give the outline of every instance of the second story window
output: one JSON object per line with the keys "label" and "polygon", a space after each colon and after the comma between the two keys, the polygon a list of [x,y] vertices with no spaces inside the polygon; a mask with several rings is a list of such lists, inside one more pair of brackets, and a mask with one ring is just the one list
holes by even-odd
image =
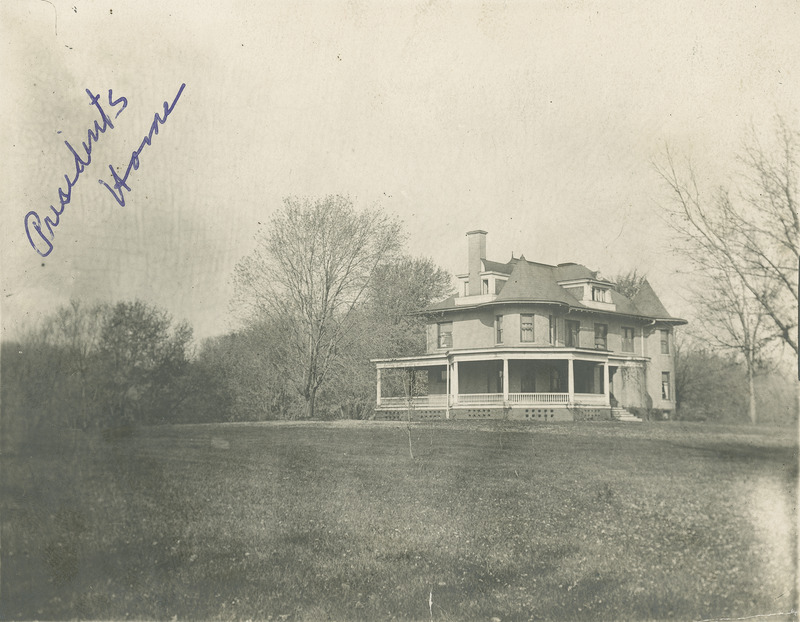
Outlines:
{"label": "second story window", "polygon": [[438,329],[438,348],[452,348],[452,322],[442,322],[437,325]]}
{"label": "second story window", "polygon": [[522,314],[520,317],[520,342],[534,342],[534,316],[531,314]]}
{"label": "second story window", "polygon": [[566,327],[566,347],[580,347],[580,322],[578,321],[567,320],[565,323]]}
{"label": "second story window", "polygon": [[549,343],[555,345],[557,340],[557,334],[556,321],[555,316],[551,315],[549,317]]}
{"label": "second story window", "polygon": [[608,324],[594,324],[595,340],[595,349],[607,350],[607,342]]}
{"label": "second story window", "polygon": [[634,352],[634,329],[629,327],[622,327],[622,351],[627,352]]}
{"label": "second story window", "polygon": [[495,318],[496,344],[503,343],[503,316],[498,314]]}
{"label": "second story window", "polygon": [[669,338],[670,334],[668,329],[660,329],[661,342],[660,340],[661,346],[661,354],[670,354],[670,347]]}

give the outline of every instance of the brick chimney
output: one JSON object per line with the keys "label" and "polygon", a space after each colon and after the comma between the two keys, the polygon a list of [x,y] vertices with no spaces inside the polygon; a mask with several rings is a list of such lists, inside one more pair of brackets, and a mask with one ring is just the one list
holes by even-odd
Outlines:
{"label": "brick chimney", "polygon": [[480,274],[482,270],[482,260],[486,258],[486,240],[487,232],[482,230],[474,230],[467,233],[468,241],[468,262],[469,276],[468,295],[481,295],[481,285]]}

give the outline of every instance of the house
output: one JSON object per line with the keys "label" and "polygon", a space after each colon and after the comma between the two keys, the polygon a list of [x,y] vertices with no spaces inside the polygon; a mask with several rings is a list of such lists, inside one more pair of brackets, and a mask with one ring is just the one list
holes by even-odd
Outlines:
{"label": "house", "polygon": [[421,356],[373,360],[377,368],[376,418],[403,419],[410,408],[413,418],[504,418],[543,421],[587,419],[633,418],[627,409],[658,409],[668,414],[673,411],[675,374],[673,330],[687,321],[670,316],[646,280],[630,299],[617,290],[614,283],[582,265],[568,262],[554,266],[525,260],[524,256],[502,263],[486,259],[486,231],[478,230],[468,232],[468,270],[458,276],[459,293],[427,309],[427,352]]}

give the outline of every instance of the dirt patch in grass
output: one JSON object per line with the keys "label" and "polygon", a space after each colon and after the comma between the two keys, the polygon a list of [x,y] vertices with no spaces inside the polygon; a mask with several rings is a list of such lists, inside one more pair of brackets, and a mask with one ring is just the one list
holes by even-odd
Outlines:
{"label": "dirt patch in grass", "polygon": [[797,454],[793,430],[676,424],[542,424],[436,422],[412,425],[416,460],[409,459],[404,423],[349,422],[345,423],[170,426],[135,430],[121,438],[84,437],[68,450],[55,438],[2,455],[0,618],[6,619],[163,619],[362,620],[695,619],[736,617],[792,610],[796,602],[794,560]]}

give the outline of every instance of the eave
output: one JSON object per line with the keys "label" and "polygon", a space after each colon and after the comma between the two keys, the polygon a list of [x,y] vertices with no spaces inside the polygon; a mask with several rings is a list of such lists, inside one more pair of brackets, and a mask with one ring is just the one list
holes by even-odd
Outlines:
{"label": "eave", "polygon": [[577,307],[560,301],[519,299],[517,300],[497,300],[471,305],[460,305],[442,309],[424,310],[414,313],[414,315],[435,316],[447,313],[507,305],[531,305],[554,306],[568,309],[568,313],[575,312],[584,312],[594,314],[609,315],[622,318],[630,318],[642,321],[671,324],[676,326],[688,324],[687,320],[680,318],[659,318],[655,317],[608,310],[602,310],[586,307]]}

